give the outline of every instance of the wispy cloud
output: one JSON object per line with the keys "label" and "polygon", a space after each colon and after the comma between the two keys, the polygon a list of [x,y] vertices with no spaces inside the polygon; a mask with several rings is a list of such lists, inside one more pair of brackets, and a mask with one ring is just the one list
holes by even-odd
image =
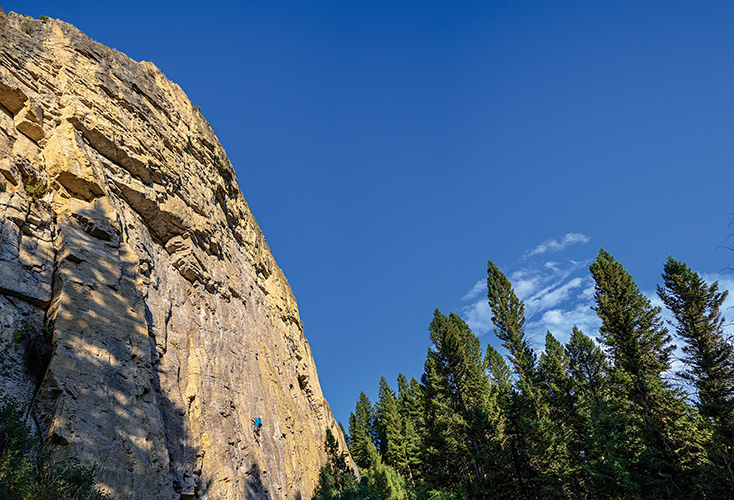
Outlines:
{"label": "wispy cloud", "polygon": [[574,325],[590,337],[598,337],[598,330],[601,323],[600,319],[592,309],[593,301],[583,293],[577,296],[579,301],[564,308],[555,308],[544,311],[537,320],[529,322],[526,326],[527,333],[540,341],[540,337],[548,330],[562,343],[568,342]]}
{"label": "wispy cloud", "polygon": [[533,256],[543,254],[549,252],[559,252],[571,245],[578,244],[584,244],[589,242],[589,238],[585,235],[581,233],[566,233],[560,241],[553,239],[548,239],[527,253],[526,253],[525,257]]}
{"label": "wispy cloud", "polygon": [[562,280],[556,281],[536,293],[525,302],[526,310],[529,316],[535,315],[551,308],[557,307],[560,303],[568,299],[574,289],[581,287],[589,278],[576,277],[567,281]]}
{"label": "wispy cloud", "polygon": [[481,301],[477,301],[462,308],[462,316],[474,333],[478,335],[483,335],[492,332],[494,328],[494,325],[492,321],[492,314],[487,300],[483,300]]}
{"label": "wispy cloud", "polygon": [[479,296],[486,290],[487,284],[486,280],[478,280],[474,285],[471,290],[464,295],[461,300],[463,302],[471,300]]}
{"label": "wispy cloud", "polygon": [[[587,271],[588,261],[578,261],[566,258],[560,255],[552,260],[542,260],[541,254],[551,251],[559,252],[571,244],[589,242],[588,236],[578,233],[568,233],[560,241],[548,240],[524,255],[522,267],[507,274],[519,299],[525,303],[526,334],[532,343],[537,344],[543,340],[547,328],[552,330],[559,339],[568,337],[575,324],[591,335],[591,330],[598,331],[598,326],[595,322],[596,314],[590,309],[593,292],[593,282]],[[470,302],[461,308],[462,315],[474,332],[480,335],[492,332],[494,328],[491,318],[492,314],[483,292],[486,286],[485,280],[480,280],[462,297],[462,302]]]}

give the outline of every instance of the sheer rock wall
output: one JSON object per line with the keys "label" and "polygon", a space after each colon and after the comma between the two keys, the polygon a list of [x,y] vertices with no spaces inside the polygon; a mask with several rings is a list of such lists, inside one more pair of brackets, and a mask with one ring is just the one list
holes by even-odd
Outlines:
{"label": "sheer rock wall", "polygon": [[[118,498],[155,499],[309,498],[326,457],[323,450],[325,430],[339,429],[321,391],[309,345],[304,336],[296,302],[238,186],[234,170],[207,121],[177,85],[167,80],[152,63],[135,61],[90,39],[72,26],[57,20],[37,20],[0,10],[0,385],[2,391],[25,404],[33,427],[58,446],[57,458],[78,457],[86,464],[98,466],[101,485]],[[255,414],[264,417],[261,446],[254,441],[250,420]]]}

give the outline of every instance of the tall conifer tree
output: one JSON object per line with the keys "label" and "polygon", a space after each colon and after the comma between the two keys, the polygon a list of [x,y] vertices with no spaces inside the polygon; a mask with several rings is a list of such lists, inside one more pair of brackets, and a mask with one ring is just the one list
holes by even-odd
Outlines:
{"label": "tall conifer tree", "polygon": [[509,358],[517,375],[516,390],[511,393],[511,404],[507,415],[510,451],[515,469],[514,479],[521,497],[529,499],[540,498],[566,498],[570,494],[567,487],[568,481],[564,475],[567,468],[567,457],[560,444],[556,424],[552,421],[547,402],[543,397],[536,355],[525,338],[524,327],[524,304],[517,297],[508,279],[493,262],[488,261],[488,300],[493,315],[492,320],[496,327],[495,333],[509,353]]}
{"label": "tall conifer tree", "polygon": [[398,377],[398,391],[397,406],[403,421],[404,458],[396,465],[396,469],[414,486],[420,478],[420,459],[421,441],[419,432],[422,427],[422,407],[421,403],[422,393],[419,383],[412,377],[410,384],[401,372]]}
{"label": "tall conifer tree", "polygon": [[500,446],[501,439],[494,418],[489,418],[498,411],[485,372],[484,360],[480,342],[461,318],[454,313],[444,316],[436,309],[429,333],[435,349],[429,349],[424,376],[426,421],[426,478],[435,484],[452,483],[466,487],[473,496],[486,496],[495,473],[501,467]]}
{"label": "tall conifer tree", "polygon": [[349,449],[356,464],[361,468],[369,466],[368,444],[373,442],[374,410],[373,406],[369,399],[362,391],[356,404],[355,413],[350,414],[349,423]]}
{"label": "tall conifer tree", "polygon": [[702,453],[701,434],[694,415],[687,406],[682,395],[673,389],[664,377],[664,372],[670,369],[673,347],[657,308],[640,292],[629,274],[610,254],[602,249],[589,268],[595,281],[596,311],[602,321],[600,332],[603,341],[612,357],[613,363],[612,381],[617,387],[616,410],[625,420],[625,447],[628,451],[627,461],[632,481],[638,485],[640,493],[663,498],[673,495],[680,497],[690,497],[701,493],[699,472]]}
{"label": "tall conifer tree", "polygon": [[379,390],[378,417],[377,417],[380,436],[381,452],[385,462],[394,467],[398,464],[405,461],[405,445],[403,433],[404,425],[402,416],[399,412],[395,394],[385,379],[382,376],[379,385]]}
{"label": "tall conifer tree", "polygon": [[671,256],[665,264],[663,276],[664,287],[658,286],[658,295],[674,316],[677,335],[686,343],[683,348],[685,369],[678,374],[696,388],[698,407],[702,415],[713,423],[715,442],[711,453],[716,470],[708,482],[715,496],[730,497],[734,495],[734,391],[734,347],[723,331],[724,318],[720,309],[729,292],[718,290],[718,281],[709,286],[701,277],[684,263],[676,260]]}

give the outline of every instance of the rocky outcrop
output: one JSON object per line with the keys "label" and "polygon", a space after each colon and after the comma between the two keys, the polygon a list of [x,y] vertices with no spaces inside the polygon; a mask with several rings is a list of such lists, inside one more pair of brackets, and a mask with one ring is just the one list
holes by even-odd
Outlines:
{"label": "rocky outcrop", "polygon": [[[234,170],[207,121],[177,85],[167,80],[151,62],[135,62],[123,54],[98,44],[72,26],[57,20],[37,20],[0,10],[0,382],[3,392],[24,403],[33,426],[58,447],[57,458],[77,457],[85,464],[97,466],[102,487],[117,498],[178,499],[309,498],[326,457],[322,445],[327,428],[338,428],[321,391],[309,346],[304,336],[295,299],[239,189]],[[261,445],[253,439],[251,416],[263,416]]]}

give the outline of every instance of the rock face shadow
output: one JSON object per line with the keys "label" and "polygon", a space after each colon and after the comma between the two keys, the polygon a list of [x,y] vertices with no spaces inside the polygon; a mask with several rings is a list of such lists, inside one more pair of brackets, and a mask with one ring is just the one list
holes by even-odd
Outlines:
{"label": "rock face shadow", "polygon": [[247,498],[270,500],[271,496],[269,492],[263,484],[262,477],[262,473],[258,464],[257,463],[253,463],[250,470],[244,473],[246,477],[245,484]]}
{"label": "rock face shadow", "polygon": [[196,498],[204,494],[209,484],[201,478],[203,454],[187,435],[186,409],[170,399],[161,387],[158,358],[154,340],[149,333],[147,307],[139,284],[138,261],[131,246],[117,235],[102,240],[82,225],[76,217],[60,217],[56,229],[53,295],[43,321],[52,326],[54,352],[35,398],[33,412],[40,430],[49,441],[57,445],[59,458],[78,457],[86,465],[97,465],[100,483],[117,498]]}

